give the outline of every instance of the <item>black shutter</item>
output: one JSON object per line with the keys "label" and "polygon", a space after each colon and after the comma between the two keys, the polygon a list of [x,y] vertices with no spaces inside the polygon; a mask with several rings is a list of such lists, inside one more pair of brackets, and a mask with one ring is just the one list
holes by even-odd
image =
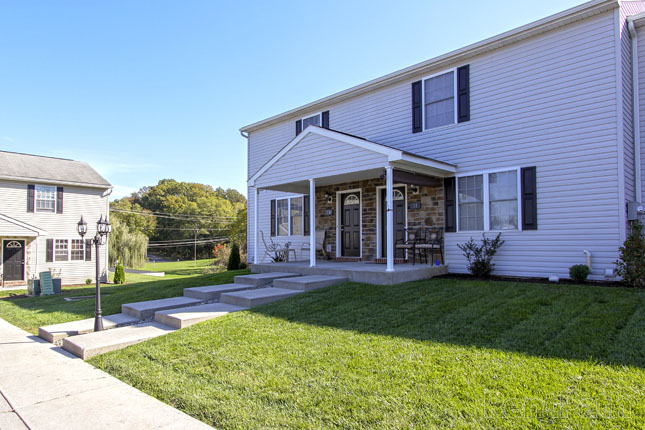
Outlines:
{"label": "black shutter", "polygon": [[412,133],[422,132],[422,81],[412,82]]}
{"label": "black shutter", "polygon": [[303,198],[303,234],[307,237],[310,233],[310,220],[309,216],[310,212],[310,196],[308,195],[304,195]]}
{"label": "black shutter", "polygon": [[322,112],[322,127],[327,129],[331,128],[329,126],[329,110]]}
{"label": "black shutter", "polygon": [[47,239],[46,242],[46,262],[53,262],[54,248],[54,239]]}
{"label": "black shutter", "polygon": [[35,194],[35,185],[30,184],[28,185],[27,202],[27,212],[34,212]]}
{"label": "black shutter", "polygon": [[302,131],[302,120],[297,120],[296,123],[296,136],[300,134]]}
{"label": "black shutter", "polygon": [[59,214],[63,213],[63,197],[64,191],[63,187],[57,187],[56,202],[56,213],[60,213]]}
{"label": "black shutter", "polygon": [[465,122],[470,120],[470,96],[469,73],[469,65],[465,65],[457,69],[458,109],[458,123]]}
{"label": "black shutter", "polygon": [[86,239],[85,242],[85,261],[91,261],[92,249],[92,240],[90,239]]}
{"label": "black shutter", "polygon": [[271,203],[271,211],[270,209],[271,215],[271,220],[270,235],[272,236],[276,236],[276,200],[271,200],[270,205]]}
{"label": "black shutter", "polygon": [[457,232],[456,224],[456,188],[455,186],[456,180],[455,176],[450,178],[444,178],[444,191],[445,195],[444,199],[445,203],[445,232]]}
{"label": "black shutter", "polygon": [[523,168],[521,170],[521,175],[522,185],[521,189],[522,215],[522,230],[537,230],[537,198],[536,175],[536,166]]}

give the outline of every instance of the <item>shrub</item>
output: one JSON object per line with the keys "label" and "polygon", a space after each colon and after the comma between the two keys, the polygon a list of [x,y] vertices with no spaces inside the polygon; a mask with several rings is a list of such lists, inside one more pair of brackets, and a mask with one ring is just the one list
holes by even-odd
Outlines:
{"label": "shrub", "polygon": [[624,243],[622,247],[619,248],[620,252],[620,260],[616,261],[617,268],[616,273],[623,278],[623,282],[632,287],[645,287],[645,240],[643,237],[643,224],[638,221],[633,222],[630,234]]}
{"label": "shrub", "polygon": [[124,284],[125,282],[125,272],[123,264],[119,262],[116,267],[115,269],[114,282],[116,284]]}
{"label": "shrub", "polygon": [[479,246],[471,236],[470,241],[464,244],[457,244],[468,261],[468,270],[475,276],[479,278],[489,278],[494,267],[492,260],[498,250],[506,241],[502,240],[499,232],[495,239],[488,238],[483,234],[482,242]]}
{"label": "shrub", "polygon": [[92,279],[88,278],[88,280],[87,278],[85,282],[86,284],[87,285],[93,284],[92,283]]}
{"label": "shrub", "polygon": [[247,269],[247,263],[243,262],[241,262],[239,268],[240,269]]}
{"label": "shrub", "polygon": [[570,267],[569,270],[570,278],[576,282],[580,283],[585,282],[587,278],[590,273],[590,270],[588,266],[583,264],[577,264]]}
{"label": "shrub", "polygon": [[208,273],[215,273],[220,272],[226,270],[230,256],[231,248],[224,244],[217,244],[213,250],[213,254],[214,258],[213,267],[208,268],[205,272]]}
{"label": "shrub", "polygon": [[240,252],[239,247],[237,243],[233,243],[230,253],[227,265],[227,269],[228,271],[235,270],[239,270],[240,266]]}

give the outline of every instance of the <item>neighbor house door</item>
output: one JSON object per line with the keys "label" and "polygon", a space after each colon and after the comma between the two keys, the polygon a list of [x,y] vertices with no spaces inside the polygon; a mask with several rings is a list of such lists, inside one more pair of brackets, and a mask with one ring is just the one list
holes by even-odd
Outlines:
{"label": "neighbor house door", "polygon": [[[406,210],[405,191],[404,187],[398,187],[393,189],[394,199],[393,209],[394,221],[394,235],[395,243],[403,241],[405,237],[406,217]],[[381,204],[381,235],[382,257],[387,258],[387,217],[386,190],[384,187],[381,191],[381,196],[380,200]],[[395,252],[395,258],[405,258],[405,250],[400,249]]]}
{"label": "neighbor house door", "polygon": [[342,256],[353,257],[359,257],[361,244],[360,220],[361,216],[360,209],[360,192],[352,192],[345,194],[341,194],[341,212],[342,216],[341,221],[341,244]]}
{"label": "neighbor house door", "polygon": [[5,240],[3,243],[3,279],[6,281],[17,281],[24,280],[25,249],[24,251],[25,241],[17,240]]}

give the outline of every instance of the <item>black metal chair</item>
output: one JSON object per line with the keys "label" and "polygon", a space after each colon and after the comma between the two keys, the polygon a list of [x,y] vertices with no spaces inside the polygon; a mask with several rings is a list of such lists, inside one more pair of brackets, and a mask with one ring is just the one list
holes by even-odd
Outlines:
{"label": "black metal chair", "polygon": [[435,252],[439,252],[441,264],[444,264],[443,247],[443,229],[439,228],[426,228],[423,240],[421,240],[415,244],[415,248],[419,253],[419,260],[425,259],[426,264],[428,264],[428,253],[431,253],[433,265],[435,260],[434,261]]}
{"label": "black metal chair", "polygon": [[395,242],[395,251],[400,249],[407,252],[409,257],[411,251],[412,257],[412,263],[414,266],[416,258],[415,259],[416,252],[415,248],[417,243],[417,233],[416,231],[405,228],[405,233],[403,238],[399,239]]}

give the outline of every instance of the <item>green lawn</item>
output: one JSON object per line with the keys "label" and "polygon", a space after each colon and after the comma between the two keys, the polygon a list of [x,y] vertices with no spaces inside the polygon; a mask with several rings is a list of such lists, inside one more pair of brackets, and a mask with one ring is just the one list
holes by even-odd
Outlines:
{"label": "green lawn", "polygon": [[571,286],[437,279],[394,286],[379,286],[350,283],[305,294],[248,311],[231,314],[120,351],[93,358],[92,363],[136,387],[218,428],[486,428],[643,428],[645,416],[645,290],[583,286]]}
{"label": "green lawn", "polygon": [[[163,278],[142,275],[126,274],[126,285],[105,285],[101,286],[102,310],[104,315],[119,313],[121,309],[121,304],[177,296],[181,296],[185,287],[219,284],[232,282],[235,275],[249,273],[245,271],[224,272],[210,275],[202,275],[203,268],[213,260],[202,260],[198,268],[193,268],[193,262],[164,263],[163,270],[167,270],[167,275]],[[17,298],[6,300],[0,300],[0,317],[17,326],[36,334],[38,327],[53,324],[93,317],[96,299],[92,298],[71,302],[64,301],[65,297],[90,295],[94,294],[95,286],[76,286],[74,287],[64,287],[62,295],[43,297]],[[23,294],[27,291],[3,291],[0,297]]]}

